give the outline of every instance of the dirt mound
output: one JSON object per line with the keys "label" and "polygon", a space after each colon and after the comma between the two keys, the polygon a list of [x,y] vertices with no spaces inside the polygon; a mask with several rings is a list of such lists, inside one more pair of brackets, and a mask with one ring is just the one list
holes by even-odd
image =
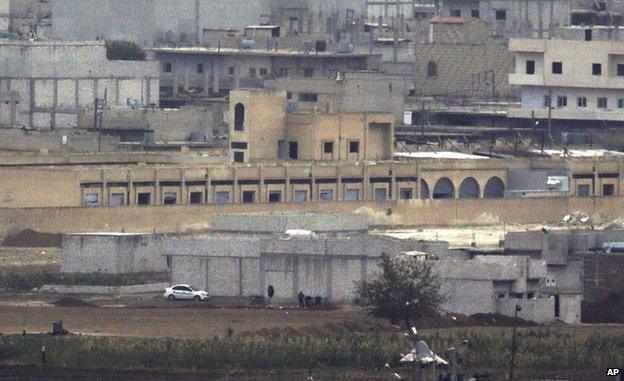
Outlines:
{"label": "dirt mound", "polygon": [[6,237],[1,246],[10,247],[61,247],[61,235],[59,234],[37,232],[37,231],[29,229],[25,229]]}
{"label": "dirt mound", "polygon": [[58,307],[91,307],[95,306],[91,304],[84,301],[80,299],[74,298],[67,297],[59,299],[58,300],[52,303],[54,305]]}

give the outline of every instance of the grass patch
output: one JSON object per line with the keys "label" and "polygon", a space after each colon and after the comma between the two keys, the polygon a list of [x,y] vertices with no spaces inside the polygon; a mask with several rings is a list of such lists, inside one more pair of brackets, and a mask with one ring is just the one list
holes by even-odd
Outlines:
{"label": "grass patch", "polygon": [[[131,369],[195,371],[208,372],[233,370],[256,371],[283,369],[292,371],[325,368],[335,368],[372,370],[382,368],[386,362],[398,367],[399,353],[407,353],[411,344],[405,336],[397,334],[346,334],[318,336],[307,335],[270,338],[227,335],[208,340],[129,338],[76,336],[62,337],[38,336],[0,336],[0,363],[11,365],[39,365],[41,347],[45,345],[49,366],[73,369]],[[624,333],[574,333],[545,328],[533,328],[518,332],[519,345],[517,365],[520,372],[536,374],[557,371],[591,374],[609,367],[624,363]],[[476,332],[462,331],[443,335],[435,334],[423,337],[433,350],[446,357],[445,349],[465,339],[471,342],[470,348],[462,347],[458,356],[468,371],[483,370],[498,372],[505,370],[508,365],[511,339],[509,331]]]}
{"label": "grass patch", "polygon": [[152,283],[169,282],[169,273],[163,273],[125,274],[104,274],[100,273],[86,274],[64,274],[48,272],[31,273],[27,274],[10,271],[0,271],[0,291],[22,291],[31,290],[42,287],[45,284],[72,285],[115,286],[125,286]]}

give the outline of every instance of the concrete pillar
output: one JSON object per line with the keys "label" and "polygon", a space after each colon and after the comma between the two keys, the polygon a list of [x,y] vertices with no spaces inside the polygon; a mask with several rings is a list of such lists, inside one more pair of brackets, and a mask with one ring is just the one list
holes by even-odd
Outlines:
{"label": "concrete pillar", "polygon": [[550,0],[549,7],[550,7],[549,12],[549,38],[553,38],[552,37],[554,33],[554,24],[553,20],[554,14],[554,0]]}
{"label": "concrete pillar", "polygon": [[172,63],[173,85],[173,95],[175,98],[178,94],[179,81],[178,80],[178,66],[179,66],[176,61]]}
{"label": "concrete pillar", "polygon": [[212,73],[213,77],[212,90],[214,94],[218,94],[220,91],[220,86],[219,82],[220,78],[220,66],[218,61],[213,61],[212,64]]}
{"label": "concrete pillar", "polygon": [[184,74],[183,81],[183,88],[185,92],[188,92],[190,85],[190,76],[189,69],[190,71],[189,65],[184,65],[183,70]]}
{"label": "concrete pillar", "polygon": [[233,87],[236,91],[237,90],[241,87],[240,86],[241,65],[239,61],[236,61],[234,67],[234,82]]}
{"label": "concrete pillar", "polygon": [[537,3],[538,7],[538,34],[539,38],[543,38],[543,5],[541,1],[540,1]]}
{"label": "concrete pillar", "polygon": [[203,92],[204,96],[209,96],[210,94],[210,76],[212,69],[209,65],[209,61],[206,60],[203,64],[204,69],[203,78]]}
{"label": "concrete pillar", "polygon": [[53,105],[51,115],[50,127],[53,129],[56,127],[56,113],[58,106],[58,79],[54,79],[53,82]]}

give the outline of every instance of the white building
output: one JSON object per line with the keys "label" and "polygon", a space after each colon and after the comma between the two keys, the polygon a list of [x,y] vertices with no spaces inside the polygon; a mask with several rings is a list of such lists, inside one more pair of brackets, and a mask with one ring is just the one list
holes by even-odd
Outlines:
{"label": "white building", "polygon": [[587,41],[565,40],[511,39],[509,45],[510,51],[515,54],[515,72],[509,75],[509,84],[521,87],[521,108],[509,108],[507,117],[516,118],[546,118],[550,115],[552,119],[603,121],[624,121],[624,43],[617,41]]}

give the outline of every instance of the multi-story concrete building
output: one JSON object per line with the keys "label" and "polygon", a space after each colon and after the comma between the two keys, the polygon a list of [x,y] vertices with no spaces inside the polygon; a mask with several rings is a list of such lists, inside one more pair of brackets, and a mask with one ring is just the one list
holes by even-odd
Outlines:
{"label": "multi-story concrete building", "polygon": [[509,83],[520,87],[522,102],[520,108],[509,107],[508,118],[531,118],[578,121],[597,121],[607,124],[621,122],[624,118],[624,96],[621,91],[624,86],[624,43],[617,41],[596,41],[512,39],[508,48],[515,56],[515,72],[509,75]]}
{"label": "multi-story concrete building", "polygon": [[106,57],[106,49],[103,42],[73,42],[6,40],[0,42],[0,50],[3,58],[0,62],[0,93],[7,94],[13,99],[10,112],[0,114],[0,125],[7,127],[21,127],[42,129],[71,128],[78,126],[78,113],[83,107],[94,104],[96,98],[105,100],[108,106],[126,106],[129,102],[141,106],[159,105],[159,88],[158,65],[152,61],[109,61]]}
{"label": "multi-story concrete building", "polygon": [[49,35],[51,27],[51,0],[0,0],[0,32],[9,32],[24,36],[36,35],[40,37]]}

